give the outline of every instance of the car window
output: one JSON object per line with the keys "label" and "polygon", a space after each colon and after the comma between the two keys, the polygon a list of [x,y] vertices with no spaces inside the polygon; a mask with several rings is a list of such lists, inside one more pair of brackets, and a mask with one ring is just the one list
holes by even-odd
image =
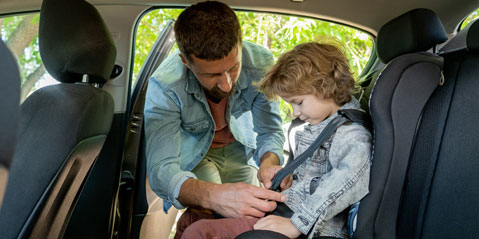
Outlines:
{"label": "car window", "polygon": [[477,9],[468,16],[465,18],[460,27],[460,29],[463,29],[466,25],[467,27],[467,24],[476,19],[479,18],[479,8]]}
{"label": "car window", "polygon": [[[357,78],[366,65],[372,55],[373,47],[373,38],[367,33],[351,27],[317,19],[305,17],[286,15],[268,13],[237,11],[237,15],[243,30],[243,39],[263,46],[271,51],[275,60],[283,53],[293,48],[297,45],[301,43],[317,40],[323,38],[334,38],[342,42],[345,48],[345,52],[350,62],[351,67],[355,77]],[[183,9],[154,9],[145,14],[141,19],[137,29],[135,47],[134,67],[132,79],[132,86],[150,50],[165,24],[170,19],[176,19]],[[281,102],[281,112],[284,124],[291,121],[291,109],[288,103]]]}
{"label": "car window", "polygon": [[25,100],[27,96],[39,88],[49,85],[58,84],[46,71],[43,65],[39,52],[38,37],[39,15],[38,13],[34,13],[28,14],[4,17],[0,17],[0,36],[7,46],[18,60],[21,78],[21,103]]}

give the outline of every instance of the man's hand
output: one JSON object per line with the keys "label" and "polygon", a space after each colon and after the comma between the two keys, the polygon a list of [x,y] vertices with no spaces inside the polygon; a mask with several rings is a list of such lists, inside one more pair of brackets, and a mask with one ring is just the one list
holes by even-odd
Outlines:
{"label": "man's hand", "polygon": [[199,206],[210,209],[226,217],[263,217],[265,213],[273,211],[276,207],[276,202],[283,202],[287,199],[283,194],[255,186],[243,183],[236,183],[218,184],[210,183],[194,179],[188,179],[182,186],[180,190],[179,199],[180,203],[185,206]]}
{"label": "man's hand", "polygon": [[254,229],[257,230],[268,230],[277,232],[287,236],[290,238],[295,238],[299,237],[302,233],[292,224],[289,218],[282,217],[273,215],[269,215],[269,216],[262,218],[254,225]]}
{"label": "man's hand", "polygon": [[[275,154],[268,152],[262,157],[260,167],[258,171],[258,180],[264,184],[265,188],[270,189],[272,185],[272,181],[277,172],[283,168],[277,164],[279,164],[279,160],[277,158]],[[287,176],[282,181],[280,185],[280,187],[281,191],[282,191],[290,187],[292,183],[292,181],[291,177]]]}
{"label": "man's hand", "polygon": [[276,201],[283,202],[287,199],[283,194],[255,186],[243,183],[234,183],[230,184],[220,184],[215,191],[216,195],[211,202],[211,209],[226,217],[242,217],[246,216],[257,217],[264,217],[265,213],[273,211],[276,207]]}

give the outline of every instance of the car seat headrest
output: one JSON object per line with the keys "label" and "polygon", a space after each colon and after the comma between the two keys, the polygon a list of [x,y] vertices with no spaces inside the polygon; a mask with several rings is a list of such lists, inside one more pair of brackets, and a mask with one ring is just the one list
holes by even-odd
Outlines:
{"label": "car seat headrest", "polygon": [[116,49],[108,29],[97,10],[91,5],[83,0],[44,0],[42,6],[40,14],[39,39],[40,51],[41,56],[46,69],[56,80],[65,83],[81,82],[84,74],[88,75],[89,83],[104,83],[108,80],[113,69],[116,56]]}
{"label": "car seat headrest", "polygon": [[473,51],[478,51],[479,49],[479,21],[477,20],[469,24],[468,25],[466,42],[468,50]]}
{"label": "car seat headrest", "polygon": [[440,53],[443,54],[459,51],[467,49],[473,51],[479,50],[479,21],[476,19],[464,27],[440,49]]}
{"label": "car seat headrest", "polygon": [[381,27],[377,36],[377,53],[380,60],[385,63],[400,55],[421,51],[425,51],[440,43],[444,42],[448,39],[447,34],[438,16],[432,11],[428,9],[414,9],[388,22]]}

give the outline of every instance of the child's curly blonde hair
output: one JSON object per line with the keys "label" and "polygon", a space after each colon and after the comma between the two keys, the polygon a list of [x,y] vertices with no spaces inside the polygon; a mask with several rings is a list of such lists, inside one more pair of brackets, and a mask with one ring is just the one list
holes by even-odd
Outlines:
{"label": "child's curly blonde hair", "polygon": [[349,67],[348,62],[340,47],[335,45],[339,43],[323,43],[311,42],[301,44],[297,46],[292,50],[281,55],[276,64],[268,71],[263,79],[256,84],[261,92],[265,94],[268,99],[277,99],[278,96],[285,97],[290,97],[300,95],[312,94],[325,99],[332,98],[340,106],[350,101],[355,87],[355,82]]}

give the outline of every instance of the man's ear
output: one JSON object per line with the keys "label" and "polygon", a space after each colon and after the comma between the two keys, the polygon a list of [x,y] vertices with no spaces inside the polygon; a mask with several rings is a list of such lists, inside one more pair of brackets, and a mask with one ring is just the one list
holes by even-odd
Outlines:
{"label": "man's ear", "polygon": [[191,69],[191,68],[188,62],[185,57],[181,54],[179,54],[180,57],[183,63],[187,68]]}

